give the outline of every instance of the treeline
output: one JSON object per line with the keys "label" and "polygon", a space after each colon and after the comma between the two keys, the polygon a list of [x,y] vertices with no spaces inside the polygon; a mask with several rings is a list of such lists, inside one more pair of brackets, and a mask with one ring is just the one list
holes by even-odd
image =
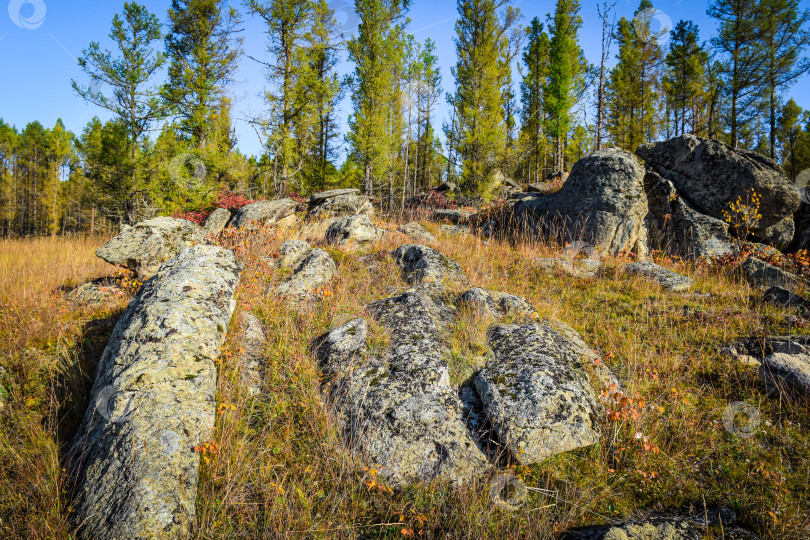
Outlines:
{"label": "treeline", "polygon": [[[800,9],[798,0],[713,0],[707,11],[718,23],[718,34],[706,42],[693,22],[680,20],[669,33],[654,31],[658,14],[650,0],[642,0],[632,18],[615,19],[615,0],[601,1],[594,10],[601,23],[602,49],[598,64],[589,64],[579,44],[582,16],[579,0],[559,0],[544,21],[537,17],[526,24],[520,11],[507,0],[458,0],[452,88],[444,92],[435,45],[429,38],[420,44],[409,32],[409,0],[355,0],[358,30],[347,40],[326,0],[246,0],[238,10],[223,0],[172,0],[165,24],[140,4],[127,3],[112,22],[110,51],[91,41],[78,60],[85,79],[71,83],[78,96],[110,113],[111,121],[92,120],[79,135],[68,132],[60,121],[50,130],[33,121],[20,132],[0,121],[0,234],[31,235],[107,229],[156,215],[203,208],[223,189],[261,198],[341,187],[359,187],[391,208],[401,208],[409,198],[442,181],[455,182],[467,196],[495,197],[504,176],[532,184],[560,173],[585,154],[611,144],[634,151],[640,143],[687,133],[719,139],[733,146],[755,150],[780,161],[793,179],[810,166],[810,114],[785,97],[789,86],[808,71],[809,13]],[[246,15],[265,21],[267,51],[256,60],[265,68],[264,113],[247,119],[263,142],[263,155],[248,158],[237,151],[229,98],[243,53],[241,31]],[[341,133],[338,106],[345,95],[352,100],[347,133]],[[350,74],[338,74],[337,67],[344,54],[355,67]],[[450,118],[438,118],[440,100],[449,104]]]}

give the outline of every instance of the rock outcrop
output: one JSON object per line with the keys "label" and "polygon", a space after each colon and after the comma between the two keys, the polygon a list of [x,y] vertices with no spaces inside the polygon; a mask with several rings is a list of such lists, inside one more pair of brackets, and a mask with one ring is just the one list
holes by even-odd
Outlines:
{"label": "rock outcrop", "polygon": [[581,351],[564,336],[545,322],[520,326],[510,325],[495,326],[488,331],[488,342],[496,357],[472,380],[493,430],[514,458],[525,464],[537,463],[555,454],[595,444],[599,441],[598,417],[600,409],[581,363]]}
{"label": "rock outcrop", "polygon": [[568,178],[561,189],[549,195],[523,198],[514,205],[514,214],[520,226],[528,231],[538,232],[562,245],[579,240],[592,244],[603,254],[617,255],[621,252],[633,252],[641,256],[647,255],[647,239],[645,219],[648,212],[647,198],[643,183],[645,171],[641,164],[632,154],[612,147],[583,158],[575,163]]}
{"label": "rock outcrop", "polygon": [[338,219],[329,226],[326,232],[325,239],[328,244],[335,244],[341,247],[361,248],[375,243],[382,239],[385,231],[375,226],[367,215],[354,215]]}
{"label": "rock outcrop", "polygon": [[321,340],[318,349],[325,372],[338,374],[330,381],[328,393],[338,415],[349,445],[379,472],[389,485],[399,488],[411,481],[449,480],[455,484],[461,484],[482,473],[487,465],[486,459],[472,439],[464,422],[456,389],[450,386],[448,368],[444,359],[449,353],[440,334],[452,320],[454,309],[442,287],[437,284],[425,284],[371,305],[370,310],[390,335],[390,348],[385,354],[357,361],[347,369],[347,356],[362,347],[360,336],[364,325],[355,321],[331,332]]}
{"label": "rock outcrop", "polygon": [[466,224],[473,215],[471,212],[453,209],[438,209],[433,212],[430,219],[437,222],[444,223],[450,223],[455,225]]}
{"label": "rock outcrop", "polygon": [[242,311],[238,318],[241,334],[239,341],[241,346],[242,352],[237,360],[240,384],[244,388],[248,395],[255,396],[261,393],[264,383],[264,372],[267,360],[267,355],[266,351],[268,343],[264,325],[254,314],[247,311]]}
{"label": "rock outcrop", "polygon": [[459,296],[458,303],[461,305],[467,305],[472,307],[483,313],[488,314],[497,319],[507,316],[530,317],[536,317],[537,313],[534,307],[524,298],[499,291],[480,288],[473,288],[463,293]]}
{"label": "rock outcrop", "polygon": [[297,203],[290,199],[286,198],[277,200],[263,201],[259,201],[246,205],[236,212],[231,221],[232,226],[236,228],[249,228],[256,225],[252,224],[266,225],[275,223],[293,215],[297,207]]}
{"label": "rock outcrop", "polygon": [[231,219],[232,215],[230,211],[224,208],[218,208],[212,212],[204,222],[203,227],[207,235],[214,235],[218,234],[227,226]]}
{"label": "rock outcrop", "polygon": [[731,236],[728,231],[729,226],[726,222],[701,213],[692,207],[686,199],[680,196],[672,183],[653,170],[649,170],[644,179],[644,183],[649,205],[649,213],[648,220],[650,245],[654,248],[670,254],[690,259],[706,258],[711,259],[733,254],[735,250]]}
{"label": "rock outcrop", "polygon": [[693,208],[718,220],[724,220],[723,211],[729,212],[729,204],[742,197],[743,203],[754,190],[760,197],[758,212],[762,216],[754,222],[751,231],[763,240],[762,236],[777,237],[781,243],[786,233],[765,232],[770,228],[779,224],[782,231],[786,230],[786,222],[799,207],[800,199],[797,191],[776,162],[755,152],[734,149],[721,142],[686,134],[666,141],[641,145],[636,152],[653,170],[672,183],[681,197]]}
{"label": "rock outcrop", "polygon": [[176,257],[163,264],[153,278],[142,287],[116,326],[98,365],[89,407],[75,436],[70,453],[76,482],[75,519],[84,537],[97,539],[175,537],[187,536],[194,520],[200,456],[192,448],[211,440],[215,416],[216,370],[215,363],[235,306],[234,293],[239,277],[239,267],[232,253],[221,248],[200,245],[183,249]]}
{"label": "rock outcrop", "polygon": [[84,283],[70,290],[66,294],[66,298],[70,301],[79,304],[95,305],[104,303],[116,298],[123,298],[128,294],[119,284],[116,280],[109,278],[100,278],[98,279]]}
{"label": "rock outcrop", "polygon": [[629,263],[622,266],[623,270],[632,275],[638,275],[650,280],[658,283],[666,290],[676,292],[681,292],[689,289],[694,285],[694,280],[688,277],[681,275],[648,261]]}
{"label": "rock outcrop", "polygon": [[278,258],[274,259],[274,264],[281,268],[293,268],[311,248],[310,244],[306,241],[293,239],[283,243],[279,248]]}
{"label": "rock outcrop", "polygon": [[294,269],[291,277],[279,285],[276,290],[278,295],[290,297],[295,300],[302,300],[310,297],[315,289],[324,285],[330,281],[336,272],[335,262],[327,252],[318,248],[308,250],[302,257]]}
{"label": "rock outcrop", "polygon": [[452,281],[462,282],[467,281],[460,266],[455,262],[434,249],[423,245],[405,244],[396,249],[393,253],[396,263],[402,270],[404,280],[410,284],[415,284],[431,282],[440,283],[446,278]]}
{"label": "rock outcrop", "polygon": [[374,208],[370,198],[359,194],[361,190],[355,189],[336,189],[315,194],[310,197],[307,217],[321,219],[331,217],[341,217],[361,215],[374,216]]}
{"label": "rock outcrop", "polygon": [[141,222],[131,227],[124,227],[121,232],[96,251],[96,255],[109,263],[132,270],[142,279],[150,277],[155,273],[163,262],[173,257],[185,248],[203,242],[206,234],[203,228],[187,220],[168,217],[161,217]]}

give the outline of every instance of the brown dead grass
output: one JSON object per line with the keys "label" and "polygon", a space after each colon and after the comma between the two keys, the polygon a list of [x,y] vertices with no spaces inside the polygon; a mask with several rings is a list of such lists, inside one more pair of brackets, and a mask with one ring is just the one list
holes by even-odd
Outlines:
{"label": "brown dead grass", "polygon": [[[549,491],[532,491],[525,507],[513,513],[498,509],[488,497],[488,484],[497,471],[459,490],[438,482],[391,493],[381,486],[372,466],[347,450],[340,429],[320,394],[319,370],[308,348],[312,339],[351,317],[364,316],[367,304],[406,288],[389,253],[408,239],[393,233],[366,254],[327,248],[338,264],[338,274],[318,300],[302,312],[267,291],[287,275],[260,261],[297,231],[264,231],[251,237],[230,234],[220,240],[246,264],[238,292],[238,309],[250,309],[265,322],[269,339],[264,394],[250,398],[239,383],[239,347],[233,331],[222,352],[217,400],[221,406],[214,439],[220,449],[202,468],[195,538],[551,538],[572,527],[621,520],[655,511],[725,503],[738,511],[744,523],[765,538],[806,538],[810,533],[808,492],[810,441],[807,406],[765,398],[755,370],[718,355],[721,344],[739,336],[808,332],[791,325],[790,313],[764,305],[734,271],[701,269],[679,261],[663,260],[662,265],[696,278],[695,291],[711,293],[709,298],[666,293],[655,284],[617,272],[622,259],[607,259],[606,277],[588,280],[557,270],[545,271],[532,267],[533,257],[558,255],[560,250],[524,239],[516,243],[440,234],[437,224],[424,223],[440,239],[435,247],[461,264],[471,284],[525,296],[543,316],[558,319],[577,329],[622,380],[626,396],[645,401],[638,418],[604,419],[601,445],[561,455],[537,465],[511,467],[529,486]],[[60,467],[60,449],[83,406],[93,367],[123,302],[95,310],[66,304],[54,289],[110,273],[112,269],[92,256],[101,239],[44,239],[0,242],[0,353],[10,372],[12,393],[1,418],[0,450],[0,535],[10,537],[66,537],[73,531],[67,519],[69,486]],[[451,340],[451,370],[466,374],[483,345],[487,320],[463,313]],[[728,402],[745,401],[758,408],[764,423],[753,439],[736,438],[724,430],[719,419]],[[372,349],[385,349],[385,335],[374,327]],[[379,222],[391,231],[397,223]],[[609,413],[621,408],[611,400]]]}

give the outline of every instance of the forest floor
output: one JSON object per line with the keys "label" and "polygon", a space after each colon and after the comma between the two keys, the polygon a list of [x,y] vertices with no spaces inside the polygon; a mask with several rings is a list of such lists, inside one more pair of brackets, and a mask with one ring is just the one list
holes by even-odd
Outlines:
{"label": "forest floor", "polygon": [[[265,292],[288,273],[261,262],[298,230],[264,229],[254,235],[227,232],[218,240],[246,264],[237,294],[238,310],[252,309],[266,325],[268,338],[265,392],[249,397],[238,378],[239,343],[232,331],[219,359],[218,412],[215,435],[203,456],[194,538],[552,538],[573,527],[676,511],[698,512],[711,505],[726,505],[737,511],[741,524],[765,538],[810,538],[810,412],[807,405],[767,398],[755,368],[720,354],[722,346],[738,337],[810,333],[804,322],[787,311],[761,302],[761,293],[750,288],[736,267],[713,268],[657,257],[659,264],[696,279],[690,294],[663,291],[657,284],[617,271],[624,259],[603,259],[607,270],[598,278],[582,278],[560,270],[544,270],[532,264],[533,258],[559,255],[559,249],[527,241],[509,242],[443,234],[437,224],[423,223],[439,239],[434,247],[461,265],[471,284],[526,297],[542,316],[560,320],[576,328],[618,376],[630,401],[610,400],[599,445],[559,455],[538,465],[510,467],[531,489],[524,505],[510,512],[492,503],[488,487],[499,471],[455,490],[442,483],[415,485],[402,491],[389,491],[374,470],[348,451],[319,391],[319,369],[309,349],[311,340],[351,317],[364,315],[366,305],[406,287],[389,253],[408,239],[393,233],[363,254],[325,247],[337,262],[338,274],[305,311]],[[0,535],[4,538],[70,538],[77,534],[69,519],[71,485],[62,463],[63,451],[84,411],[98,358],[132,292],[95,306],[73,304],[64,294],[67,288],[98,277],[124,275],[93,255],[105,237],[0,240]],[[468,312],[460,316],[450,340],[451,372],[484,347],[487,322]],[[748,439],[728,432],[720,418],[733,402],[746,402],[758,411],[761,423]],[[378,220],[377,224],[393,231],[398,223]],[[372,337],[382,347],[386,338],[373,330]]]}

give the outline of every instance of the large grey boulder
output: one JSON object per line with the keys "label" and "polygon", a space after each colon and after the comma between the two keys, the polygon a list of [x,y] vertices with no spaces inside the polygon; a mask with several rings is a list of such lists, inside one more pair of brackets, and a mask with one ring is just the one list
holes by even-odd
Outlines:
{"label": "large grey boulder", "polygon": [[754,190],[761,198],[758,212],[762,217],[755,220],[751,231],[756,235],[790,217],[799,208],[800,198],[796,189],[776,162],[755,152],[734,149],[719,141],[700,138],[693,135],[686,134],[666,141],[641,145],[636,152],[654,170],[673,184],[680,195],[695,209],[718,220],[724,220],[723,211],[729,211],[729,204],[742,197],[744,201],[750,190]]}
{"label": "large grey boulder", "polygon": [[234,293],[239,279],[239,267],[232,252],[217,247],[199,245],[184,249],[174,258],[163,264],[157,274],[144,284],[117,324],[98,364],[89,406],[74,438],[70,452],[71,470],[75,476],[74,518],[84,537],[102,539],[176,537],[187,536],[194,521],[200,456],[193,448],[212,439],[216,407],[216,360],[226,334],[235,305]]}
{"label": "large grey boulder", "polygon": [[582,365],[581,347],[546,323],[523,325],[500,325],[489,329],[488,342],[494,353],[494,359],[478,373],[473,382],[495,433],[516,459],[525,464],[538,463],[551,456],[571,450],[596,444],[600,438],[599,427],[600,409]]}
{"label": "large grey boulder", "polygon": [[402,270],[404,280],[410,284],[415,284],[431,282],[440,283],[445,279],[464,283],[466,279],[460,266],[455,262],[434,249],[423,245],[405,244],[396,249],[392,254],[395,258],[395,262]]}
{"label": "large grey boulder", "polygon": [[325,239],[328,244],[335,244],[341,247],[346,247],[361,248],[375,243],[382,239],[385,231],[375,226],[367,215],[354,215],[338,219],[329,226],[326,232]]}
{"label": "large grey boulder", "polygon": [[370,198],[360,194],[359,189],[338,189],[319,193],[312,195],[309,201],[309,206],[307,217],[321,219],[331,217],[339,217],[361,215],[374,216],[374,208]]}
{"label": "large grey boulder", "polygon": [[781,251],[787,249],[791,242],[795,234],[795,225],[793,215],[788,217],[777,223],[765,229],[759,231],[755,234],[763,243],[776,248]]}
{"label": "large grey boulder", "polygon": [[315,289],[324,285],[330,281],[336,272],[336,264],[330,255],[322,249],[315,248],[306,252],[294,268],[292,276],[277,287],[276,291],[279,296],[286,296],[298,301],[309,298]]}
{"label": "large grey boulder", "polygon": [[649,280],[654,281],[660,284],[662,288],[669,291],[680,292],[690,289],[694,285],[694,280],[688,277],[678,274],[649,261],[629,263],[622,266],[622,269],[629,274],[641,276]]}
{"label": "large grey boulder", "polygon": [[794,225],[795,230],[793,238],[791,242],[785,250],[792,253],[801,250],[806,250],[810,249],[810,204],[802,201],[799,208],[793,215]]}
{"label": "large grey boulder", "polygon": [[612,148],[584,157],[575,163],[568,178],[561,189],[549,195],[523,199],[514,205],[514,212],[520,226],[529,231],[537,231],[562,245],[577,241],[584,241],[594,246],[603,254],[617,255],[621,252],[633,252],[644,257],[647,252],[647,234],[644,220],[648,212],[647,199],[643,184],[644,168],[634,155],[618,149]]}
{"label": "large grey boulder", "polygon": [[141,279],[150,277],[155,273],[163,262],[175,256],[184,248],[204,242],[206,233],[203,228],[187,220],[168,217],[161,217],[145,221],[124,229],[117,235],[96,251],[96,255],[109,263],[133,270]]}
{"label": "large grey boulder", "polygon": [[457,390],[450,386],[448,366],[443,359],[450,355],[441,333],[453,319],[454,309],[442,287],[433,283],[410,289],[401,294],[372,304],[369,309],[390,336],[390,347],[384,354],[347,362],[346,358],[363,347],[360,341],[362,327],[355,322],[333,331],[321,340],[320,359],[327,372],[339,374],[329,384],[327,392],[351,448],[365,459],[367,463],[380,469],[380,474],[392,487],[401,487],[412,481],[448,480],[455,484],[460,484],[482,473],[486,467],[486,459],[472,439],[463,420]]}
{"label": "large grey boulder", "polygon": [[686,199],[680,196],[672,182],[663,177],[651,169],[646,175],[644,181],[650,212],[648,218],[649,238],[651,246],[667,253],[690,259],[706,258],[711,259],[733,254],[735,250],[732,238],[728,231],[729,226],[726,222],[701,213],[692,207]]}
{"label": "large grey boulder", "polygon": [[217,235],[225,228],[230,221],[232,216],[230,210],[223,208],[218,208],[209,215],[203,225],[207,235]]}
{"label": "large grey boulder", "polygon": [[258,201],[247,205],[238,210],[232,219],[232,226],[236,228],[252,228],[254,224],[263,225],[273,224],[286,218],[294,214],[297,206],[296,202],[288,198],[265,201]]}

